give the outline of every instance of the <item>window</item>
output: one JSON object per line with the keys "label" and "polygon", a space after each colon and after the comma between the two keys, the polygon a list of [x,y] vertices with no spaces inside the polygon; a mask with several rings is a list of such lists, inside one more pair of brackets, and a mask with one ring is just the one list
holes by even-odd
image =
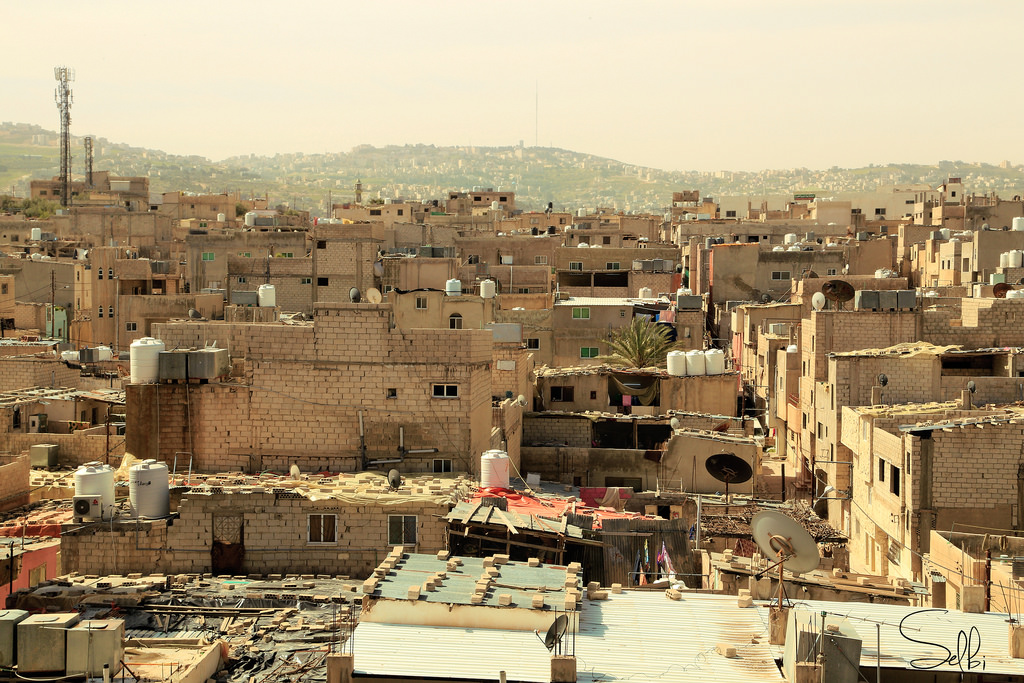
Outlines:
{"label": "window", "polygon": [[415,545],[417,541],[417,517],[413,515],[388,515],[388,545]]}
{"label": "window", "polygon": [[244,276],[240,276],[236,279],[239,284],[243,284],[247,283],[247,278]]}
{"label": "window", "polygon": [[111,279],[114,277],[113,274],[113,270],[112,268],[108,268],[108,278]]}
{"label": "window", "polygon": [[293,258],[293,252],[283,252],[277,254],[276,257],[281,258]]}
{"label": "window", "polygon": [[590,309],[585,307],[574,307],[572,311],[572,319],[590,319]]}
{"label": "window", "polygon": [[47,190],[40,190],[39,194],[41,195],[39,196],[46,196],[47,194]]}
{"label": "window", "polygon": [[457,313],[453,313],[449,318],[449,329],[458,330],[463,328],[463,320],[461,315]]}
{"label": "window", "polygon": [[211,262],[215,260],[215,252],[202,252],[201,256],[201,260],[205,262]]}
{"label": "window", "polygon": [[317,240],[316,248],[319,249],[326,249],[327,241],[325,240]]}
{"label": "window", "polygon": [[312,514],[308,516],[308,535],[307,539],[309,544],[328,544],[337,542],[336,529],[337,516],[333,514]]}
{"label": "window", "polygon": [[782,281],[791,279],[791,271],[771,271],[771,280],[776,281]]}
{"label": "window", "polygon": [[383,214],[382,213],[381,209],[371,209],[369,213],[372,216],[380,216]]}
{"label": "window", "polygon": [[8,292],[8,286],[10,286],[6,283],[3,283],[0,287],[0,294],[2,294],[6,295]]}
{"label": "window", "polygon": [[422,297],[416,296],[416,303],[415,308],[418,310],[427,310],[427,297]]}
{"label": "window", "polygon": [[329,286],[329,278],[325,277],[317,277],[317,287],[325,287]]}
{"label": "window", "polygon": [[535,265],[545,265],[548,263],[548,259],[547,255],[536,255],[535,258]]}
{"label": "window", "polygon": [[900,469],[894,465],[890,465],[890,492],[898,496],[900,495]]}
{"label": "window", "polygon": [[569,265],[571,271],[583,271],[583,262],[570,262]]}
{"label": "window", "polygon": [[736,211],[734,210],[727,210],[726,213],[726,218],[735,218],[736,216]]}
{"label": "window", "polygon": [[402,209],[398,209],[397,211],[397,215],[399,216],[403,216],[404,212],[404,210]]}
{"label": "window", "polygon": [[550,388],[551,402],[572,402],[574,399],[574,387],[570,386],[552,386]]}
{"label": "window", "polygon": [[599,347],[580,347],[580,358],[588,359],[592,358],[596,358],[599,354]]}
{"label": "window", "polygon": [[98,278],[99,280],[103,280],[104,278],[103,268],[99,268],[98,271]]}
{"label": "window", "polygon": [[620,312],[620,318],[624,318],[625,316],[625,311],[624,309],[620,309],[619,314]]}
{"label": "window", "polygon": [[397,399],[397,388],[386,388],[386,399]]}
{"label": "window", "polygon": [[886,214],[886,208],[882,207],[883,208],[875,208],[874,212],[875,216],[885,216]]}
{"label": "window", "polygon": [[962,270],[967,272],[970,268],[970,258],[965,256],[962,260]]}
{"label": "window", "polygon": [[886,462],[882,458],[878,458],[878,479],[880,482],[884,482],[885,478]]}
{"label": "window", "polygon": [[606,267],[605,265],[606,270],[620,270],[620,262],[606,262]]}
{"label": "window", "polygon": [[611,243],[611,237],[609,236],[603,236],[602,240],[602,244],[605,245],[610,245]]}
{"label": "window", "polygon": [[590,399],[592,400],[596,400],[597,398],[597,391],[590,391]]}
{"label": "window", "polygon": [[103,318],[104,316],[104,310],[103,306],[99,306],[98,309],[98,318]]}
{"label": "window", "polygon": [[247,258],[251,258],[251,252],[238,252],[238,256],[240,257]]}
{"label": "window", "polygon": [[826,275],[829,276],[833,276],[837,275],[837,269],[833,268],[828,268],[826,271]]}
{"label": "window", "polygon": [[540,348],[539,338],[526,338],[526,348],[529,349],[536,350]]}
{"label": "window", "polygon": [[[505,196],[500,196],[499,199],[499,201],[503,203],[507,201],[507,197]],[[953,193],[953,196],[955,196],[955,193]]]}
{"label": "window", "polygon": [[452,384],[432,384],[432,397],[437,398],[458,398],[458,385]]}
{"label": "window", "polygon": [[472,265],[477,264],[479,264],[480,260],[480,259],[479,255],[472,254],[474,255],[468,255],[468,264]]}
{"label": "window", "polygon": [[312,281],[311,277],[304,277],[300,278],[300,284],[303,285],[309,285],[313,282]]}
{"label": "window", "polygon": [[432,471],[435,473],[444,473],[452,471],[452,459],[433,459],[432,464]]}
{"label": "window", "polygon": [[126,322],[125,327],[126,327],[126,331],[131,332],[137,331],[137,323],[135,322]]}
{"label": "window", "polygon": [[108,309],[108,317],[111,317],[111,319],[114,315],[114,310],[113,306],[109,306]]}

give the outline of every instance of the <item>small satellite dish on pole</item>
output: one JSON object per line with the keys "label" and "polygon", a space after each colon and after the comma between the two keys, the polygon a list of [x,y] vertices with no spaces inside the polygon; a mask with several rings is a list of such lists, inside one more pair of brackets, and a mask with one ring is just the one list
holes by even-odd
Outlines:
{"label": "small satellite dish on pole", "polygon": [[753,473],[751,466],[742,458],[729,451],[709,456],[705,463],[706,470],[717,480],[725,483],[727,505],[729,500],[729,486],[733,483],[742,483],[750,480]]}
{"label": "small satellite dish on pole", "polygon": [[544,637],[541,639],[539,631],[535,631],[535,633],[542,641],[549,652],[555,652],[556,655],[562,654],[562,649],[561,644],[564,636],[567,630],[569,621],[567,615],[563,614],[557,617],[547,631]]}

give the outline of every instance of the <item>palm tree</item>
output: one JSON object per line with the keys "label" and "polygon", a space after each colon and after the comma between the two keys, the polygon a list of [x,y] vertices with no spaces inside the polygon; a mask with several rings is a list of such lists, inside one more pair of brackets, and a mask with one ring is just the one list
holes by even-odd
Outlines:
{"label": "palm tree", "polygon": [[663,326],[659,325],[644,317],[634,317],[630,324],[613,332],[608,343],[611,355],[598,357],[611,365],[640,368],[665,366],[667,353],[679,345],[670,340],[668,330]]}

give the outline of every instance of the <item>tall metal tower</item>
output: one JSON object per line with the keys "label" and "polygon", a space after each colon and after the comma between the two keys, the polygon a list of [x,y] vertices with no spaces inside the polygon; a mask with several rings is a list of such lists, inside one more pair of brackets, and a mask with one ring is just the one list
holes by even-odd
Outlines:
{"label": "tall metal tower", "polygon": [[74,70],[65,66],[54,67],[54,72],[58,85],[55,91],[55,100],[60,113],[61,127],[60,176],[61,205],[67,208],[71,203],[71,158],[69,129],[71,120],[70,109],[73,99],[70,83],[74,81],[75,77]]}
{"label": "tall metal tower", "polygon": [[93,188],[93,140],[91,136],[84,137],[85,158],[86,176],[86,184],[89,188]]}

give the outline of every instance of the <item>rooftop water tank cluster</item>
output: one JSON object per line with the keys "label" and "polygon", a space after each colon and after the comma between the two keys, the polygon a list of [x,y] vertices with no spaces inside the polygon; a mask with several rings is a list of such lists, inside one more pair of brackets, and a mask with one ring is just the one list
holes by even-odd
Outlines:
{"label": "rooftop water tank cluster", "polygon": [[1002,268],[1020,268],[1024,262],[1024,251],[1016,250],[1011,250],[1006,252],[1001,253],[999,257],[999,266]]}
{"label": "rooftop water tank cluster", "polygon": [[695,349],[688,351],[673,350],[667,354],[667,363],[668,373],[673,376],[693,376],[716,375],[724,374],[726,370],[725,352],[720,349],[709,349],[705,351]]}

